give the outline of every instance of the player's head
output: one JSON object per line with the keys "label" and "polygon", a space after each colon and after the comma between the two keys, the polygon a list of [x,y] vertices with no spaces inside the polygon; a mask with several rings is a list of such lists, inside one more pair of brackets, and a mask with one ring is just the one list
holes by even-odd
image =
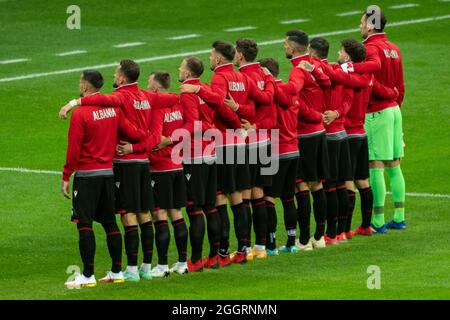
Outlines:
{"label": "player's head", "polygon": [[236,41],[236,47],[235,62],[237,66],[241,66],[247,63],[254,62],[256,58],[258,53],[258,49],[257,44],[254,40],[250,39],[240,39]]}
{"label": "player's head", "polygon": [[286,37],[284,43],[284,47],[285,53],[287,58],[290,59],[296,55],[303,54],[307,52],[309,41],[308,34],[301,30],[291,30],[286,33]]}
{"label": "player's head", "polygon": [[311,40],[309,46],[309,51],[310,55],[312,58],[316,58],[321,60],[329,58],[328,57],[329,49],[329,45],[328,41],[324,38],[320,37],[316,37],[312,39]]}
{"label": "player's head", "polygon": [[100,91],[104,83],[103,77],[101,73],[99,71],[91,69],[87,69],[82,72],[80,79],[80,96],[83,97],[92,93]]}
{"label": "player's head", "polygon": [[224,41],[215,41],[212,46],[213,47],[211,51],[210,58],[210,67],[213,71],[216,67],[224,64],[233,62],[233,61],[235,54],[235,49],[232,44]]}
{"label": "player's head", "polygon": [[369,6],[363,14],[360,21],[360,31],[364,40],[370,35],[375,33],[379,33],[383,32],[387,22],[384,12],[378,7],[374,6]]}
{"label": "player's head", "polygon": [[140,73],[140,69],[138,64],[132,60],[124,59],[119,64],[116,69],[114,76],[114,80],[113,87],[116,88],[122,85],[127,84],[133,83],[137,82]]}
{"label": "player's head", "polygon": [[338,52],[338,62],[342,64],[350,61],[355,63],[360,62],[364,60],[366,55],[366,51],[364,45],[358,41],[354,39],[345,39],[341,41],[341,46]]}
{"label": "player's head", "polygon": [[191,79],[200,78],[203,73],[204,69],[204,66],[202,60],[197,57],[193,56],[189,56],[185,58],[184,58],[181,63],[179,69],[179,81],[182,82],[188,79]]}
{"label": "player's head", "polygon": [[262,67],[264,67],[268,69],[275,78],[277,78],[279,74],[279,65],[277,61],[273,58],[266,58],[259,60],[261,68]]}
{"label": "player's head", "polygon": [[169,73],[165,71],[156,71],[151,73],[148,80],[148,84],[147,86],[148,90],[155,92],[167,92],[170,87],[171,82],[171,78]]}

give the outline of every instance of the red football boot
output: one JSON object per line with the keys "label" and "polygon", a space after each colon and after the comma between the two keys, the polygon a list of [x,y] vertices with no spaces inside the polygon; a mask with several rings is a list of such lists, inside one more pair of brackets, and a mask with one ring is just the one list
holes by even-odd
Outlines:
{"label": "red football boot", "polygon": [[213,256],[212,258],[208,256],[203,260],[203,267],[206,268],[216,269],[220,268],[219,262],[218,255]]}
{"label": "red football boot", "polygon": [[188,270],[189,273],[194,272],[202,272],[203,270],[203,263],[202,259],[200,259],[194,263],[190,260],[187,262]]}

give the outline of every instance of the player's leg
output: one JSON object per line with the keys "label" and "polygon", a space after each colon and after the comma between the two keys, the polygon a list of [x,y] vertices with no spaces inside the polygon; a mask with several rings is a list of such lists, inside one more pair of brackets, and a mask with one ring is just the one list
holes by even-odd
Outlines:
{"label": "player's leg", "polygon": [[379,112],[372,113],[366,115],[365,127],[368,139],[370,182],[373,193],[373,203],[372,228],[377,233],[386,233],[386,228],[384,216],[384,211],[386,192],[386,188],[384,174],[385,169],[384,160],[389,159],[393,159],[393,132],[394,116],[390,107]]}
{"label": "player's leg", "polygon": [[168,223],[168,209],[154,209],[152,212],[152,218],[154,222],[155,232],[155,243],[158,255],[158,262],[157,266],[152,269],[151,276],[156,278],[161,277],[165,277],[169,276],[168,257],[168,252],[170,241],[170,231]]}
{"label": "player's leg", "polygon": [[116,222],[114,204],[114,177],[106,177],[103,182],[103,189],[97,209],[97,214],[95,220],[101,223],[106,234],[106,239],[108,250],[111,260],[111,270],[107,272],[106,276],[100,280],[100,282],[121,283],[125,281],[124,276],[121,270],[122,264],[122,235]]}
{"label": "player's leg", "polygon": [[339,205],[338,218],[338,224],[337,228],[338,240],[342,242],[347,241],[345,230],[346,228],[349,211],[350,202],[346,186],[346,181],[353,181],[353,175],[351,166],[350,153],[348,140],[346,137],[341,143],[341,147],[340,151],[338,168],[339,170],[338,177],[337,192]]}
{"label": "player's leg", "polygon": [[387,224],[387,228],[397,229],[401,230],[406,228],[404,209],[405,207],[405,182],[400,165],[400,160],[404,155],[403,131],[402,126],[402,115],[399,107],[393,107],[394,121],[393,137],[394,141],[394,159],[396,160],[386,162],[385,165],[389,178],[393,201],[394,201],[394,217],[392,221]]}
{"label": "player's leg", "polygon": [[96,286],[96,280],[94,274],[94,262],[96,243],[92,225],[96,210],[99,194],[95,178],[82,178],[75,176],[73,183],[72,194],[72,202],[73,208],[72,217],[72,221],[77,224],[77,228],[79,236],[79,250],[83,266],[83,270],[81,274],[76,274],[74,279],[65,283],[66,287],[91,287]]}
{"label": "player's leg", "polygon": [[305,156],[304,139],[300,138],[299,143],[300,156],[298,160],[297,174],[296,177],[295,195],[297,202],[297,216],[300,232],[299,241],[297,245],[299,249],[305,246],[309,247],[310,237],[310,228],[311,210],[311,206],[310,191],[307,183],[302,180],[305,178],[304,167],[303,163],[306,162]]}
{"label": "player's leg", "polygon": [[171,273],[175,272],[179,274],[184,274],[188,272],[187,263],[187,254],[188,236],[188,232],[185,221],[182,214],[181,210],[175,209],[177,210],[169,210],[169,214],[171,218],[174,231],[174,236],[178,254],[178,261],[171,267],[170,271]]}
{"label": "player's leg", "polygon": [[327,209],[327,223],[325,240],[327,245],[334,245],[338,244],[337,233],[337,226],[339,211],[339,204],[337,190],[337,183],[339,171],[339,167],[340,147],[342,141],[339,140],[327,139],[327,144],[329,160],[329,171],[330,173],[327,181],[324,182],[324,190],[326,195]]}

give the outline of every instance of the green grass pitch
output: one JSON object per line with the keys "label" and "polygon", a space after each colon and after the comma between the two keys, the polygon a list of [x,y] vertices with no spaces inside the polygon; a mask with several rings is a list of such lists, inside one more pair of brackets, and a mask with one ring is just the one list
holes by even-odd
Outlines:
{"label": "green grass pitch", "polygon": [[[63,285],[68,276],[65,269],[70,265],[82,265],[78,253],[76,228],[69,221],[71,203],[60,194],[60,177],[56,175],[0,171],[0,260],[2,268],[0,275],[0,299],[413,299],[450,299],[449,251],[450,197],[408,196],[406,206],[408,229],[370,238],[355,238],[347,244],[306,253],[286,255],[224,269],[114,286],[103,284],[91,289],[69,290]],[[234,41],[240,37],[251,37],[260,42],[282,39],[286,30],[300,28],[312,34],[334,32],[358,27],[360,15],[337,16],[338,13],[361,10],[373,1],[230,1],[192,1],[134,1],[129,4],[107,1],[76,1],[81,9],[81,30],[66,29],[67,9],[71,1],[7,0],[0,2],[0,61],[25,58],[31,61],[0,64],[0,167],[61,170],[65,159],[68,123],[57,118],[59,107],[78,95],[79,71],[37,76],[13,80],[14,77],[114,63],[123,58],[141,59],[209,49],[213,40],[220,39]],[[448,142],[450,86],[450,67],[446,62],[450,40],[450,4],[436,0],[413,0],[418,6],[394,10],[388,6],[411,1],[376,1],[385,11],[389,22],[410,21],[410,23],[387,27],[388,37],[400,47],[403,53],[406,85],[406,96],[403,108],[406,155],[402,163],[408,193],[449,194],[450,150]],[[173,74],[173,90],[177,90],[177,69],[182,57],[165,57],[142,62],[141,88],[146,85],[147,75],[154,70],[167,70]],[[290,65],[284,56],[281,42],[271,42],[261,46],[259,57],[275,57],[281,62],[281,79],[286,79]],[[104,233],[97,225],[96,277],[102,276],[109,266]],[[367,267],[375,264],[381,269],[381,290],[367,289]],[[330,59],[334,61],[340,39],[350,37],[361,38],[357,31],[327,36],[331,44]],[[104,92],[111,92],[113,67],[103,67],[102,72],[106,80]],[[281,207],[277,206],[279,215],[278,236],[280,244],[285,240]],[[117,43],[144,42],[140,47],[113,48]],[[224,32],[227,28],[253,26],[257,28],[238,32]],[[195,39],[171,40],[166,38],[199,33]],[[85,54],[61,56],[55,54],[75,50],[87,50]],[[177,259],[173,238],[169,258],[169,264]],[[310,19],[305,22],[284,25],[279,22],[294,19]],[[388,195],[386,220],[392,216],[391,200]],[[358,208],[355,212],[354,227],[360,221],[360,212]],[[202,77],[207,82],[212,73],[208,69]],[[208,64],[208,54],[202,53],[200,57]],[[418,20],[446,16],[440,19]]]}

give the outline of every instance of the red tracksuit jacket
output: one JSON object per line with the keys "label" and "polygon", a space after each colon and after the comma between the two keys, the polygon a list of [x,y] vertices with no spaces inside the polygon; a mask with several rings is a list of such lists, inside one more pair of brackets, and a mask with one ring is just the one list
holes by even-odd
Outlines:
{"label": "red tracksuit jacket", "polygon": [[[318,83],[319,81],[322,85],[322,88],[331,85],[329,78],[322,72],[318,68],[314,68],[314,74],[310,73],[302,69],[296,67],[301,61],[305,60],[309,62],[313,62],[310,58],[308,54],[290,59],[293,66],[290,73],[288,82],[280,86],[286,94],[299,96],[300,102],[305,104],[308,107],[322,114],[324,107],[324,102],[322,90]],[[299,118],[297,130],[298,137],[300,136],[315,134],[325,131],[324,126],[322,122],[318,123],[308,122],[303,118]]]}
{"label": "red tracksuit jacket", "polygon": [[[192,160],[200,158],[205,161],[215,158],[215,152],[214,141],[210,141],[202,135],[208,130],[215,129],[214,122],[215,112],[214,105],[205,103],[205,101],[195,94],[191,93],[182,93],[180,96],[181,103],[183,107],[183,111],[185,116],[185,128],[191,133],[191,152],[190,157],[184,156],[184,163],[191,163]],[[183,82],[183,84],[191,84],[200,86],[200,90],[209,93],[210,99],[212,94],[210,87],[202,82],[198,79],[188,79]],[[197,133],[197,128],[194,123],[200,121],[201,126],[197,127],[201,131]],[[216,95],[216,105],[220,103]],[[196,138],[197,135],[201,138]]]}
{"label": "red tracksuit jacket", "polygon": [[277,127],[279,130],[279,141],[278,141],[272,137],[272,143],[274,144],[278,142],[279,148],[279,155],[280,159],[287,159],[299,156],[297,129],[299,118],[310,123],[322,123],[323,119],[322,114],[313,109],[310,108],[300,101],[298,95],[288,95],[283,89],[283,84],[280,80],[276,80],[277,89],[275,96],[275,102],[277,106]]}
{"label": "red tracksuit jacket", "polygon": [[[252,123],[256,124],[256,129],[265,129],[269,130],[275,128],[277,124],[277,108],[274,102],[272,101],[268,104],[262,104],[255,101],[255,115],[254,119]],[[260,90],[264,90],[266,85],[265,75],[261,68],[259,63],[250,63],[239,68],[239,72],[240,72],[247,76]],[[258,137],[258,142],[263,142],[268,139],[263,139],[263,137]]]}
{"label": "red tracksuit jacket", "polygon": [[[105,107],[117,107],[121,108],[126,118],[134,125],[138,128],[144,130],[150,130],[150,137],[145,141],[148,141],[150,149],[160,143],[162,128],[162,123],[156,122],[151,122],[152,114],[152,109],[164,107],[169,107],[178,101],[178,95],[174,94],[163,95],[138,89],[137,83],[120,86],[111,94],[101,94],[85,97],[81,99],[81,105],[95,105]],[[114,160],[118,162],[149,162],[146,153],[134,153],[123,156],[116,156]],[[128,137],[119,134],[119,140],[128,140]]]}
{"label": "red tracksuit jacket", "polygon": [[133,140],[139,140],[143,138],[147,135],[147,131],[138,129],[127,120],[119,108],[106,108],[95,106],[84,106],[73,111],[71,118],[68,136],[68,146],[66,158],[66,162],[63,172],[63,181],[69,181],[71,174],[75,171],[92,171],[112,169],[112,161],[116,153],[116,148],[118,132],[128,137]]}
{"label": "red tracksuit jacket", "polygon": [[396,99],[380,99],[375,96],[371,96],[368,109],[368,113],[377,112],[390,107],[397,106],[401,106],[403,101],[405,92],[403,71],[402,62],[402,57],[399,48],[387,39],[385,33],[378,33],[369,36],[365,39],[364,44],[366,48],[366,58],[364,62],[354,64],[353,67],[355,72],[360,74],[367,73],[373,73],[377,81],[382,85],[389,88],[397,88],[399,94]]}
{"label": "red tracksuit jacket", "polygon": [[[240,72],[234,71],[233,64],[230,63],[216,67],[215,72],[211,80],[211,88],[221,102],[216,108],[215,126],[223,133],[228,129],[237,129],[241,128],[241,123],[240,119],[245,119],[252,123],[254,121],[255,111],[253,101],[260,103],[264,103],[268,104],[272,101],[275,88],[272,76],[265,76],[266,86],[263,92],[256,85]],[[234,112],[223,104],[223,100],[228,97],[229,94],[240,106],[238,110]],[[225,135],[224,145],[231,144],[242,144],[243,142]],[[197,94],[208,103],[208,97],[204,96],[205,90],[200,90]],[[216,141],[216,146],[220,145]]]}
{"label": "red tracksuit jacket", "polygon": [[[338,117],[330,124],[325,126],[327,134],[332,134],[340,132],[345,131],[344,124],[347,114],[352,106],[354,93],[352,89],[346,87],[342,84],[335,81],[331,81],[331,86],[328,88],[323,90],[325,105],[324,111],[330,110],[338,112]],[[327,59],[321,61],[322,69],[327,76],[331,79],[329,72],[330,71]]]}
{"label": "red tracksuit jacket", "polygon": [[324,65],[324,70],[333,82],[341,84],[353,90],[353,98],[352,105],[345,118],[344,126],[346,131],[349,136],[365,135],[364,123],[370,97],[373,96],[379,99],[396,99],[398,95],[398,92],[382,85],[374,78],[373,74],[369,73],[361,75],[354,73],[345,73],[338,64],[334,64],[325,66]]}

